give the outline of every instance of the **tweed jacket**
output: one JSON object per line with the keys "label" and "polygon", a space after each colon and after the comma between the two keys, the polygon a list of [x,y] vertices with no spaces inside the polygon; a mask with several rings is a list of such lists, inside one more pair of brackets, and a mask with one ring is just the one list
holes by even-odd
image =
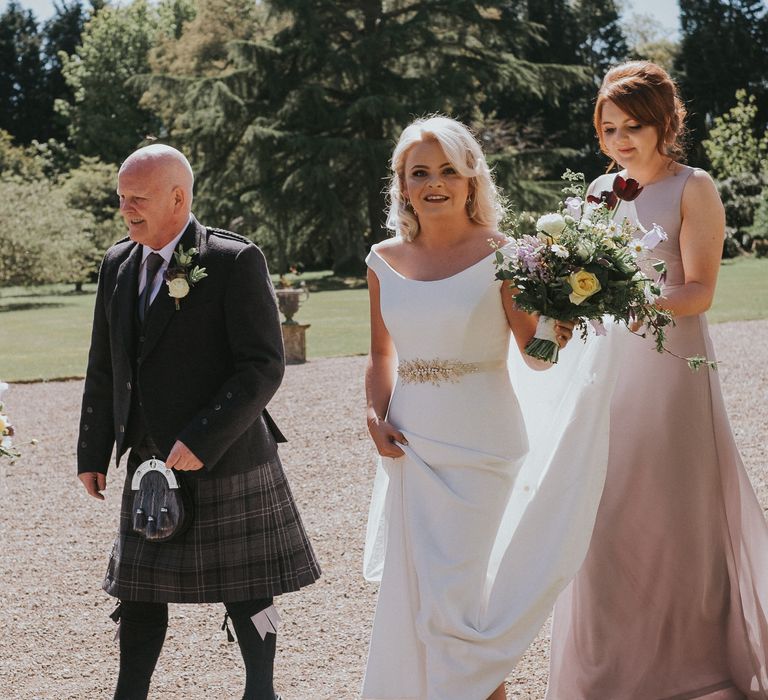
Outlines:
{"label": "tweed jacket", "polygon": [[93,471],[106,473],[114,446],[117,466],[128,447],[126,436],[133,391],[134,406],[140,405],[149,434],[165,459],[176,440],[181,440],[204,464],[202,471],[189,473],[203,478],[246,471],[275,457],[278,441],[285,440],[265,409],[280,383],[284,372],[284,349],[275,296],[263,254],[258,247],[243,237],[221,230],[204,227],[193,217],[177,245],[199,251],[192,264],[205,268],[208,276],[196,283],[177,308],[163,284],[149,310],[144,327],[137,326],[138,276],[143,246],[126,238],[108,249],[100,269],[77,449],[78,473]]}

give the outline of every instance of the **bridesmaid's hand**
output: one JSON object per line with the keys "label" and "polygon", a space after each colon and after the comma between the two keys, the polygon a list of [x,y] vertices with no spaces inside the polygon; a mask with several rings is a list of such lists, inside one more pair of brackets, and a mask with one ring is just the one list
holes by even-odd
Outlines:
{"label": "bridesmaid's hand", "polygon": [[556,341],[560,349],[563,349],[572,338],[573,330],[575,326],[575,322],[569,321],[555,321],[555,327]]}
{"label": "bridesmaid's hand", "polygon": [[368,417],[368,430],[379,454],[385,457],[396,458],[404,455],[403,450],[394,442],[396,441],[407,445],[407,441],[401,432],[388,422],[378,417]]}

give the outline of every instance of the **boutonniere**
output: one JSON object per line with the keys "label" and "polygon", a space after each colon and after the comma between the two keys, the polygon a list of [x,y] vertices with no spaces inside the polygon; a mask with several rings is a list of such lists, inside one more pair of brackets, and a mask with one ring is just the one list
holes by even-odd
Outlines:
{"label": "boutonniere", "polygon": [[178,251],[174,251],[175,266],[166,268],[165,279],[168,289],[168,294],[174,299],[176,310],[180,309],[180,300],[188,295],[192,286],[207,276],[206,269],[196,265],[192,268],[193,257],[198,254],[197,249],[193,247],[186,251],[180,246]]}

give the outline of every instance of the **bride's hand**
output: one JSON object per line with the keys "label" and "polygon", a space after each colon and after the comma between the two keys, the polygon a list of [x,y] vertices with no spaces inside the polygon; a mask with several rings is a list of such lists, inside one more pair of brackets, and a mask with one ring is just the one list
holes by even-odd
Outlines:
{"label": "bride's hand", "polygon": [[388,422],[378,417],[369,418],[368,419],[368,429],[378,452],[381,456],[395,458],[403,456],[405,452],[394,442],[396,441],[407,445],[407,441],[401,432]]}
{"label": "bride's hand", "polygon": [[573,330],[575,326],[575,322],[569,321],[555,321],[555,327],[556,341],[560,349],[563,349],[572,338]]}

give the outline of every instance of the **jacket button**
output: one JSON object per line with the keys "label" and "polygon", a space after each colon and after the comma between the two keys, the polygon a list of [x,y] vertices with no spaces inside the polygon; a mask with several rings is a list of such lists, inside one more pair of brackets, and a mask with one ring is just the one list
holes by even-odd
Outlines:
{"label": "jacket button", "polygon": [[127,390],[130,391],[131,391],[131,383],[129,380],[126,384]]}
{"label": "jacket button", "polygon": [[84,448],[88,447],[87,446],[87,442],[86,441],[82,441],[81,443],[81,447]]}
{"label": "jacket button", "polygon": [[231,392],[227,392],[226,397],[228,398],[226,399],[231,399],[233,395],[232,394]]}
{"label": "jacket button", "polygon": [[143,335],[142,334],[139,338],[139,342],[142,343],[145,341],[145,336]]}
{"label": "jacket button", "polygon": [[88,431],[89,429],[89,428],[88,424],[84,424],[82,427],[83,431]]}
{"label": "jacket button", "polygon": [[207,425],[208,423],[208,419],[206,418],[202,418],[201,421],[202,425]]}
{"label": "jacket button", "polygon": [[93,411],[92,407],[88,406],[86,410],[87,413],[92,414],[93,412]]}
{"label": "jacket button", "polygon": [[215,411],[219,411],[221,409],[221,405],[220,404],[216,404],[214,408]]}

